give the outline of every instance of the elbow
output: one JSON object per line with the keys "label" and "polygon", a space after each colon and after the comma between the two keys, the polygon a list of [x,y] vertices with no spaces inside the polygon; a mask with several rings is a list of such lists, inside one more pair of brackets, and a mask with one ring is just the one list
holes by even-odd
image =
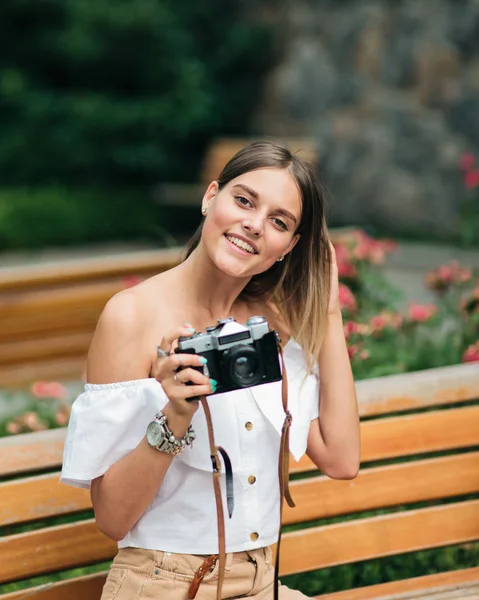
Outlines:
{"label": "elbow", "polygon": [[333,479],[342,480],[352,480],[356,478],[359,473],[360,465],[359,461],[355,461],[355,462],[333,465],[324,471],[324,474]]}
{"label": "elbow", "polygon": [[116,542],[121,541],[125,536],[129,532],[119,527],[114,523],[105,522],[97,517],[96,518],[96,523],[99,530],[106,536]]}

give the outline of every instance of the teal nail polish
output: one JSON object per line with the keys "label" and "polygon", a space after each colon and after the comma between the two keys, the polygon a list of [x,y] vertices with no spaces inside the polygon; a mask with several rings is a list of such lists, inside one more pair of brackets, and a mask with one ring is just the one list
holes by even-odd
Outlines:
{"label": "teal nail polish", "polygon": [[201,364],[206,365],[208,361],[207,360],[205,357],[200,357],[200,360]]}
{"label": "teal nail polish", "polygon": [[189,327],[187,328],[189,332],[193,333],[195,332],[194,328]]}
{"label": "teal nail polish", "polygon": [[210,383],[213,388],[213,386],[216,387],[217,385],[217,381],[214,379],[210,379]]}

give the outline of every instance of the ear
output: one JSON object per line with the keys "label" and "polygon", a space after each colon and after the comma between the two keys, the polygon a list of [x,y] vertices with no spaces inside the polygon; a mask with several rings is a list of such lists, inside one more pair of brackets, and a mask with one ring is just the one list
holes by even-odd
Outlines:
{"label": "ear", "polygon": [[212,201],[218,192],[219,186],[217,181],[212,181],[209,185],[203,197],[202,204],[202,209],[208,210]]}
{"label": "ear", "polygon": [[292,239],[289,245],[286,250],[283,254],[286,255],[291,252],[299,240],[300,238],[300,234],[295,234]]}

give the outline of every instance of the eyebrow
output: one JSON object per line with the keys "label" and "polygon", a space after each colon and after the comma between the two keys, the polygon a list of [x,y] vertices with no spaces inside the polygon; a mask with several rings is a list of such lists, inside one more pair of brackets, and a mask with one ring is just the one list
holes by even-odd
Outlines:
{"label": "eyebrow", "polygon": [[[255,190],[246,185],[241,183],[237,183],[232,187],[242,189],[255,199],[258,199],[259,195]],[[297,219],[292,213],[287,210],[282,208],[277,208],[275,212],[291,220],[295,223],[297,223]]]}

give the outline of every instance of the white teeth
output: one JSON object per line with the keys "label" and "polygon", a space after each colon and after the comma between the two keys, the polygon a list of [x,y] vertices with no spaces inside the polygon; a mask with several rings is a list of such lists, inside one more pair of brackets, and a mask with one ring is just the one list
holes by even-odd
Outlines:
{"label": "white teeth", "polygon": [[251,245],[244,241],[232,236],[228,235],[226,237],[230,242],[234,244],[240,248],[245,250],[250,253],[254,254],[256,253],[254,249]]}

